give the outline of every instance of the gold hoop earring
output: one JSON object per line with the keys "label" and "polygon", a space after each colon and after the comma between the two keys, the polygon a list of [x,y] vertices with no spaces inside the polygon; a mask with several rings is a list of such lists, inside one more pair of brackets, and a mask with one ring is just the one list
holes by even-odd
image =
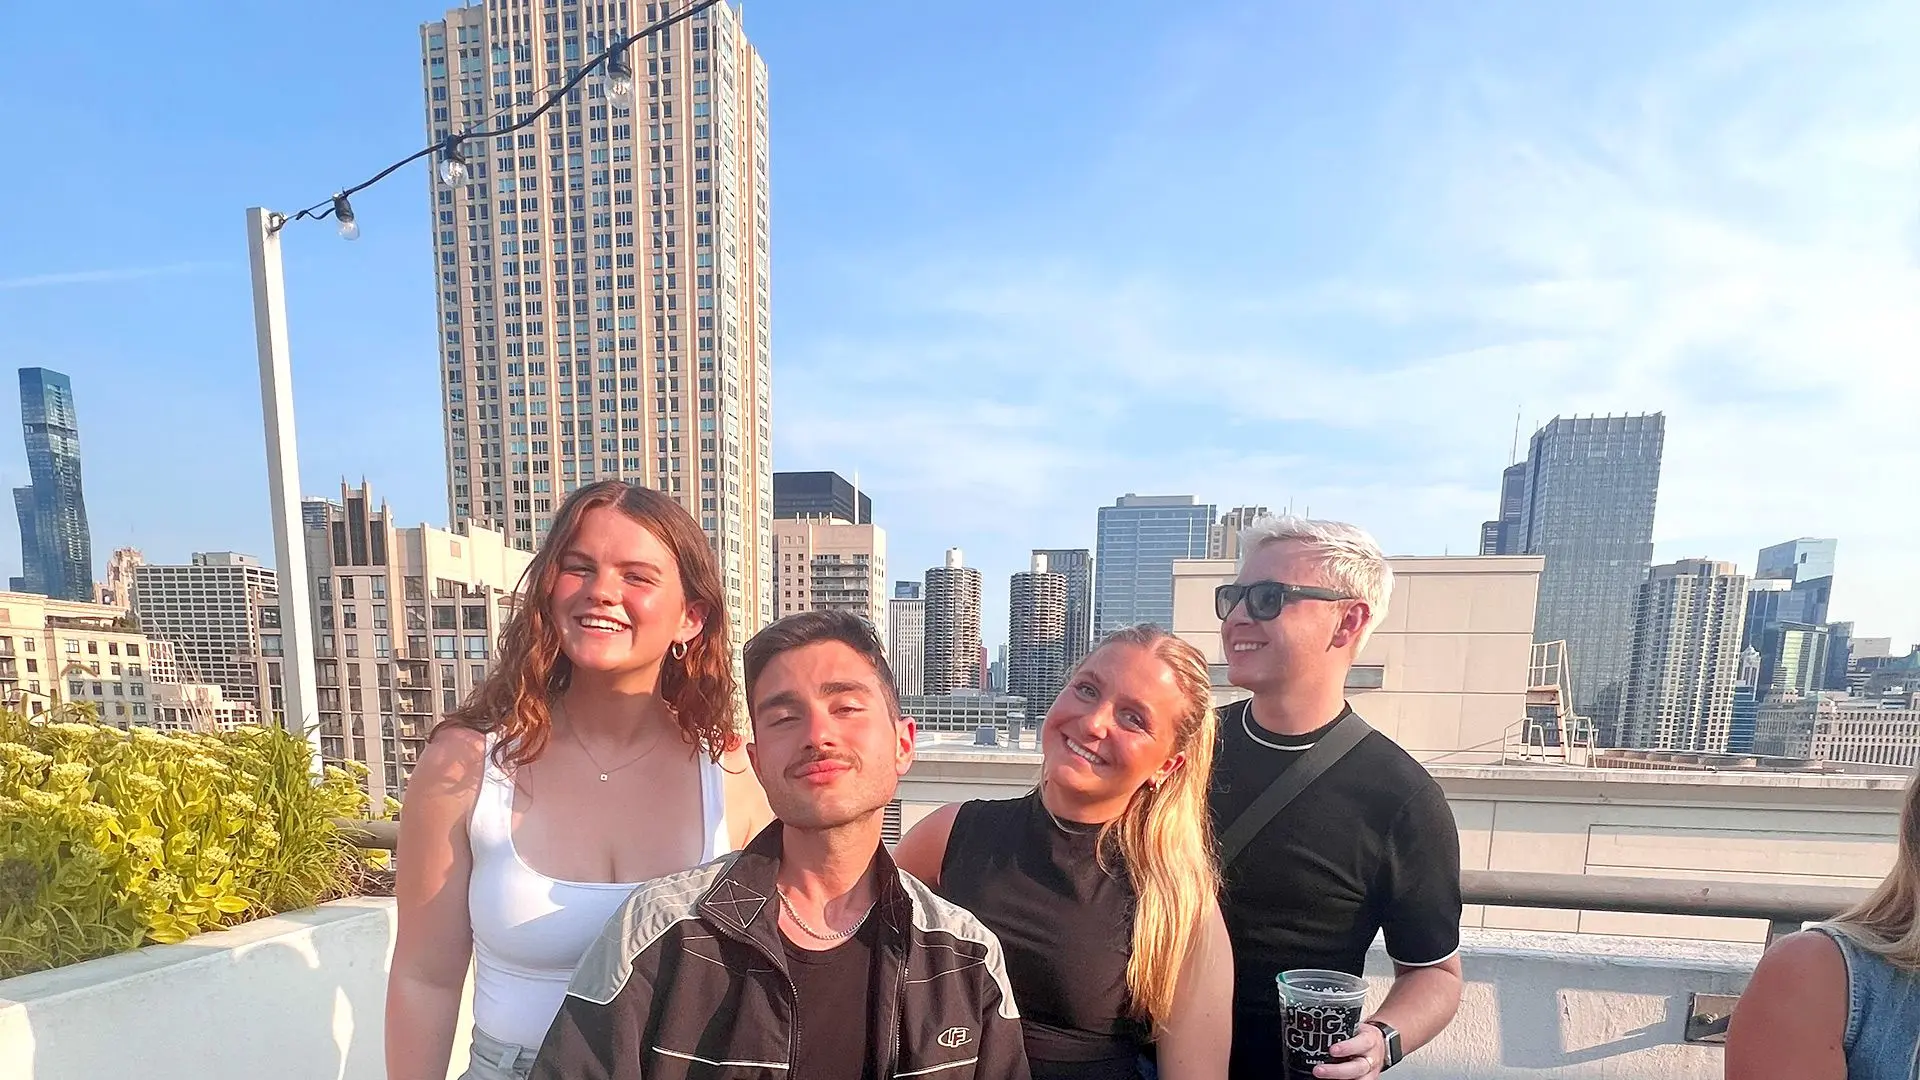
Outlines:
{"label": "gold hoop earring", "polygon": [[686,656],[689,647],[687,641],[677,641],[669,648],[670,655],[676,660],[682,660]]}

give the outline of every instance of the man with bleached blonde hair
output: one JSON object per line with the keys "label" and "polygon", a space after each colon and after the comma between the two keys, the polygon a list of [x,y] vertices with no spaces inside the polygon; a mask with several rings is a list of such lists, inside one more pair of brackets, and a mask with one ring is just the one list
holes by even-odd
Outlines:
{"label": "man with bleached blonde hair", "polygon": [[1345,523],[1283,517],[1258,520],[1241,534],[1241,562],[1235,583],[1218,587],[1216,600],[1229,678],[1253,697],[1221,709],[1211,807],[1223,865],[1222,907],[1237,962],[1232,1080],[1284,1076],[1282,1018],[1275,980],[1279,972],[1324,968],[1360,975],[1369,946],[1381,930],[1397,975],[1387,999],[1353,1036],[1329,1048],[1334,1061],[1315,1070],[1325,1080],[1371,1079],[1441,1032],[1457,1011],[1463,982],[1458,954],[1461,906],[1458,831],[1439,784],[1394,741],[1368,727],[1345,701],[1348,671],[1386,611],[1394,574],[1376,542],[1363,529]]}

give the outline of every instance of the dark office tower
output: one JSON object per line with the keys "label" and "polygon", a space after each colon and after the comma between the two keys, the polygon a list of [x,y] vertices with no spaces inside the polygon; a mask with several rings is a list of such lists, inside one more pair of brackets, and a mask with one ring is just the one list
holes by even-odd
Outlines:
{"label": "dark office tower", "polygon": [[1066,649],[1064,664],[1069,672],[1091,649],[1093,598],[1093,559],[1088,549],[1033,549],[1031,555],[1046,558],[1048,571],[1064,576],[1066,580]]}
{"label": "dark office tower", "polygon": [[1510,466],[1503,471],[1498,519],[1483,523],[1480,545],[1480,555],[1511,555],[1524,553],[1521,525],[1524,514],[1528,467],[1526,461]]}
{"label": "dark office tower", "polygon": [[1651,566],[1653,525],[1664,437],[1664,414],[1555,419],[1533,434],[1525,463],[1518,553],[1544,555],[1545,563],[1539,587],[1535,627],[1536,642],[1567,641],[1576,710],[1598,723],[1603,740],[1617,740],[1622,686],[1630,665],[1637,593]]}
{"label": "dark office tower", "polygon": [[774,500],[774,518],[829,518],[853,524],[872,524],[871,498],[860,493],[854,484],[832,471],[778,472],[773,474]]}
{"label": "dark office tower", "polygon": [[1007,677],[1007,692],[1027,699],[1029,716],[1042,716],[1058,695],[1066,679],[1068,581],[1065,575],[1052,571],[1046,554],[1034,553],[1030,571],[1013,574],[1010,583],[1010,608]]}
{"label": "dark office tower", "polygon": [[927,569],[925,576],[925,611],[923,653],[923,692],[928,695],[946,695],[980,689],[985,681],[985,653],[981,641],[980,612],[982,577],[980,570],[965,566],[960,548],[948,549],[943,566]]}
{"label": "dark office tower", "polygon": [[93,601],[91,541],[83,495],[76,415],[69,376],[44,368],[19,369],[22,420],[31,484],[13,489],[21,534],[23,576],[13,579],[13,589],[60,599],[87,602]]}
{"label": "dark office tower", "polygon": [[1852,660],[1854,623],[1849,621],[1827,623],[1827,668],[1824,681],[1825,689],[1843,691],[1848,687],[1846,677]]}
{"label": "dark office tower", "polygon": [[1135,624],[1152,624],[1170,630],[1172,618],[1172,563],[1178,560],[1206,558],[1216,509],[1212,504],[1197,504],[1192,496],[1142,496],[1127,494],[1116,500],[1115,506],[1099,508],[1095,568],[1093,636],[1096,641],[1114,631]]}

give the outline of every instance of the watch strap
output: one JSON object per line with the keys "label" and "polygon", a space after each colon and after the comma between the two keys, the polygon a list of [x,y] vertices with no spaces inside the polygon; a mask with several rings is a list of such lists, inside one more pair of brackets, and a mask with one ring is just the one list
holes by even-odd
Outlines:
{"label": "watch strap", "polygon": [[1404,1057],[1399,1032],[1386,1022],[1373,1019],[1363,1021],[1381,1031],[1384,1040],[1385,1056],[1383,1070],[1397,1065]]}

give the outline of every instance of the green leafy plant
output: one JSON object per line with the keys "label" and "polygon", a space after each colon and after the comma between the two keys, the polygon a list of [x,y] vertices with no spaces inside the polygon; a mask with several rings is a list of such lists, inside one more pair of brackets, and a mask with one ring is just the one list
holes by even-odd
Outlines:
{"label": "green leafy plant", "polygon": [[182,941],[200,932],[345,896],[361,869],[359,854],[340,836],[335,819],[366,817],[367,800],[359,774],[330,766],[319,779],[312,775],[309,743],[278,728],[250,727],[216,734],[163,734],[139,727],[127,732],[98,722],[82,706],[34,717],[0,709],[0,979],[149,945]]}

